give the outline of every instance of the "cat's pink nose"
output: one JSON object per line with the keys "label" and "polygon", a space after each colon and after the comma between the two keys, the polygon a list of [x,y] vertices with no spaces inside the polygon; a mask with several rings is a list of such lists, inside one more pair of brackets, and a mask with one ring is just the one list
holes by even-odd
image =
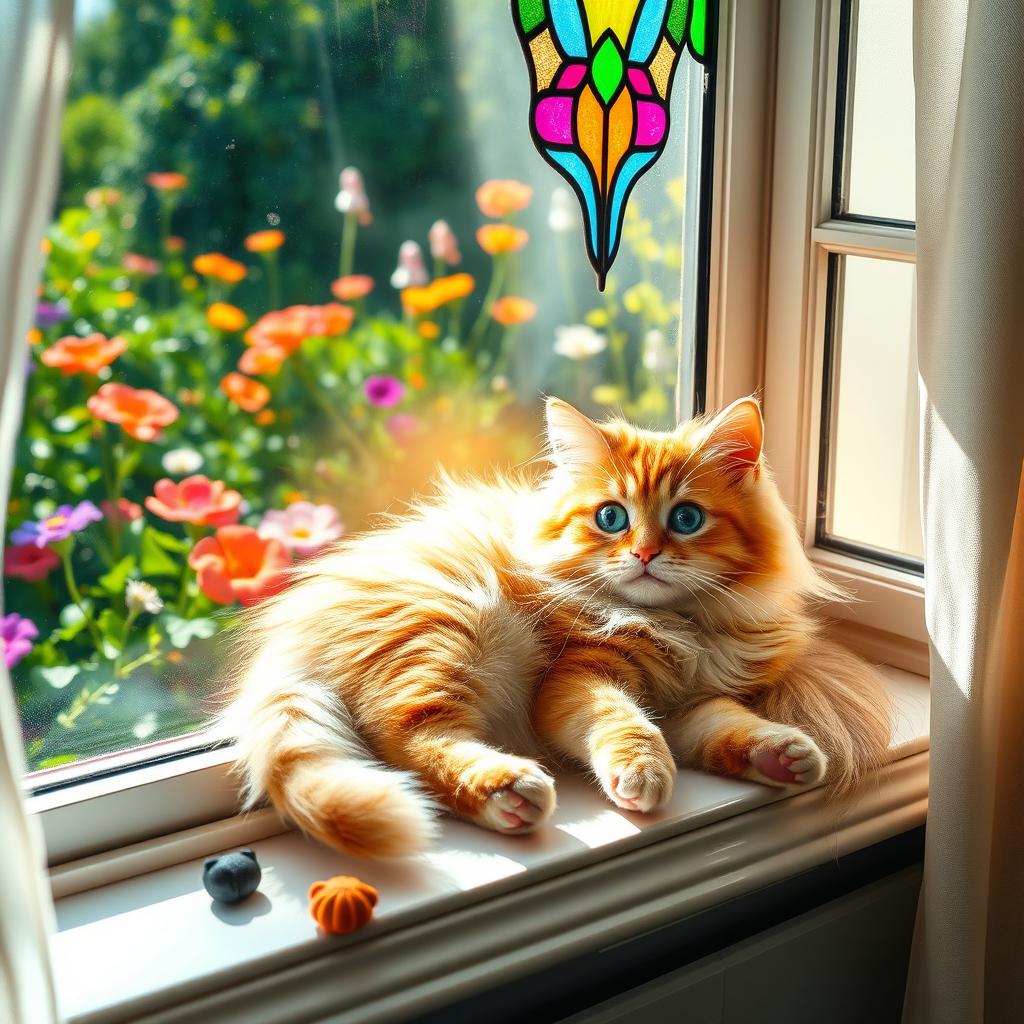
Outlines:
{"label": "cat's pink nose", "polygon": [[661,553],[661,549],[654,546],[640,546],[633,550],[632,554],[641,561],[643,565],[649,564],[655,557]]}

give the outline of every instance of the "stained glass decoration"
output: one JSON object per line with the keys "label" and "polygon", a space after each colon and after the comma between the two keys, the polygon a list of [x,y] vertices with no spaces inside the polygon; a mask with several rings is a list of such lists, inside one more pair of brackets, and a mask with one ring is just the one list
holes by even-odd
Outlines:
{"label": "stained glass decoration", "polygon": [[687,48],[694,59],[704,63],[707,0],[512,0],[512,14],[531,76],[530,130],[538,151],[571,184],[582,206],[587,253],[597,274],[598,289],[602,290],[618,249],[626,203],[633,186],[663,153],[669,133],[669,98],[674,74],[682,51]]}

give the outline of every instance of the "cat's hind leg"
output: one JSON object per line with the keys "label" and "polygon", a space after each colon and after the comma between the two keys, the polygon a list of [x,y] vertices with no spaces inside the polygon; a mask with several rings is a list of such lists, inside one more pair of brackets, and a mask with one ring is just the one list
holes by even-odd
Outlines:
{"label": "cat's hind leg", "polygon": [[827,772],[827,758],[814,741],[800,729],[767,720],[730,698],[719,697],[704,701],[689,711],[672,716],[663,725],[665,736],[676,758],[684,765],[719,774],[741,777],[776,786],[818,784]]}

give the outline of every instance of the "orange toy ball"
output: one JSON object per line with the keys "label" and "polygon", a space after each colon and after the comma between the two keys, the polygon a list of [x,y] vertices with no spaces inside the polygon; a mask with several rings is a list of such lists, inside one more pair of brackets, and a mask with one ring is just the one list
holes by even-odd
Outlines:
{"label": "orange toy ball", "polygon": [[325,881],[317,881],[311,885],[308,896],[311,915],[323,931],[330,934],[346,934],[363,927],[369,922],[379,898],[377,890],[355,877],[337,876]]}

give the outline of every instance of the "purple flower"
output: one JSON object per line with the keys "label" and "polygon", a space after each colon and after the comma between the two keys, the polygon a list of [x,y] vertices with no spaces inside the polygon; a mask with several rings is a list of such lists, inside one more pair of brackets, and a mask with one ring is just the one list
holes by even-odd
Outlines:
{"label": "purple flower", "polygon": [[11,533],[11,542],[17,544],[33,544],[41,549],[51,543],[64,540],[92,523],[102,520],[103,515],[91,501],[85,500],[75,506],[63,505],[57,508],[53,514],[43,520],[26,522]]}
{"label": "purple flower", "polygon": [[67,319],[71,311],[62,303],[53,303],[44,301],[38,303],[36,308],[35,319],[36,326],[44,330],[54,326]]}
{"label": "purple flower", "polygon": [[38,629],[32,621],[15,613],[0,617],[0,648],[6,667],[10,669],[30,652],[33,640],[38,636]]}
{"label": "purple flower", "polygon": [[364,393],[367,399],[372,405],[383,408],[394,406],[401,400],[404,394],[404,387],[400,381],[393,377],[381,375],[368,377],[364,383]]}

